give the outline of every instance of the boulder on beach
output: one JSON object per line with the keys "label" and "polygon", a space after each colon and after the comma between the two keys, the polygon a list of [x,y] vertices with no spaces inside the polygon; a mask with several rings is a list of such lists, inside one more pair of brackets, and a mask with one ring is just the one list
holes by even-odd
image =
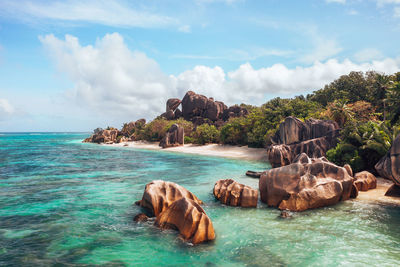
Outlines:
{"label": "boulder on beach", "polygon": [[397,186],[400,186],[400,133],[395,139],[393,142],[391,147],[388,152],[375,166],[375,168],[379,175],[387,179],[389,179],[393,181]]}
{"label": "boulder on beach", "polygon": [[336,165],[328,161],[324,158],[310,158],[305,160],[306,155],[302,155],[296,161],[289,165],[269,170],[262,174],[259,181],[259,188],[262,201],[270,206],[277,207],[282,210],[299,211],[303,211],[309,209],[322,207],[335,204],[340,201],[346,200],[352,197],[356,197],[358,192],[353,183],[353,179],[345,168]]}
{"label": "boulder on beach", "polygon": [[216,239],[215,238],[215,234],[212,222],[198,202],[187,198],[182,198],[175,201],[156,217],[155,225],[163,229],[174,229],[178,230],[182,238],[186,241],[196,244]]}
{"label": "boulder on beach", "polygon": [[183,187],[175,183],[166,181],[156,180],[151,182],[146,185],[144,193],[141,200],[137,203],[142,207],[147,209],[151,215],[157,216],[175,201],[184,198],[190,199],[199,204],[202,204],[202,201],[198,199],[195,195]]}
{"label": "boulder on beach", "polygon": [[184,128],[180,126],[177,124],[173,124],[168,130],[165,135],[163,139],[160,141],[159,146],[163,147],[161,148],[166,148],[170,147],[179,146],[184,144]]}
{"label": "boulder on beach", "polygon": [[354,183],[358,190],[359,191],[367,191],[371,189],[375,189],[377,186],[377,180],[375,176],[371,173],[367,171],[361,171],[363,172],[356,173],[354,176],[355,180]]}
{"label": "boulder on beach", "polygon": [[108,129],[104,130],[100,130],[100,131],[95,133],[90,137],[85,139],[83,142],[91,142],[101,144],[99,143],[104,143],[111,144],[117,141],[117,138],[120,134],[119,130],[115,129],[111,129],[107,130]]}
{"label": "boulder on beach", "polygon": [[214,186],[213,193],[216,198],[222,203],[230,206],[253,207],[257,207],[258,197],[258,191],[248,186],[238,183],[231,179],[226,179],[222,180],[218,180]]}

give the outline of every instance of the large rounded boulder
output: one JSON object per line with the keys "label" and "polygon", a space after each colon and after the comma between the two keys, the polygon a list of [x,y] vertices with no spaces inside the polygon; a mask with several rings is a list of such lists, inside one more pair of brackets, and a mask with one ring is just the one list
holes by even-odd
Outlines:
{"label": "large rounded boulder", "polygon": [[392,145],[388,152],[375,166],[375,168],[379,175],[385,178],[392,180],[395,184],[396,186],[400,187],[400,135],[398,135],[395,140],[394,140]]}
{"label": "large rounded boulder", "polygon": [[354,176],[355,180],[354,183],[358,190],[359,191],[367,191],[371,189],[375,189],[377,186],[377,180],[375,176],[371,173],[367,171],[361,171],[363,172],[356,173]]}
{"label": "large rounded boulder", "polygon": [[160,213],[154,224],[162,229],[174,229],[178,230],[182,238],[186,241],[196,244],[216,239],[215,238],[215,232],[211,221],[201,206],[194,200],[186,198],[182,198],[175,201],[162,212]]}
{"label": "large rounded boulder", "polygon": [[166,181],[159,180],[155,180],[146,185],[144,193],[141,200],[138,204],[142,207],[147,209],[151,215],[157,216],[167,208],[175,201],[184,198],[191,200],[199,204],[202,204],[202,201],[198,199],[195,195],[183,187],[175,183]]}
{"label": "large rounded boulder", "polygon": [[358,192],[353,183],[353,179],[345,168],[336,165],[328,161],[324,158],[314,159],[310,158],[305,160],[306,155],[303,154],[298,160],[289,165],[269,170],[263,173],[260,178],[259,185],[261,200],[271,206],[277,207],[282,210],[301,211],[309,209],[322,207],[335,204],[340,201],[349,199],[351,197],[356,197]]}
{"label": "large rounded boulder", "polygon": [[248,186],[238,183],[231,179],[226,179],[222,180],[218,180],[214,186],[213,193],[216,198],[222,203],[230,206],[253,207],[257,207],[258,197],[258,191]]}
{"label": "large rounded boulder", "polygon": [[177,124],[173,124],[168,130],[163,138],[158,145],[162,147],[162,148],[166,148],[171,147],[180,146],[184,144],[184,128],[180,126]]}

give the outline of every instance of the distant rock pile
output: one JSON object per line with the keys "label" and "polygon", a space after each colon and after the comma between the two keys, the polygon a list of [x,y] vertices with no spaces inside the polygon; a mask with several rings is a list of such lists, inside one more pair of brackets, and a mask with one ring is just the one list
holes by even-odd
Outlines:
{"label": "distant rock pile", "polygon": [[214,186],[213,193],[216,198],[222,203],[230,206],[253,207],[257,207],[258,197],[258,190],[252,188],[248,186],[238,183],[231,179],[227,179],[223,180],[218,180]]}
{"label": "distant rock pile", "polygon": [[326,151],[335,146],[339,135],[339,128],[336,122],[320,120],[310,119],[305,122],[303,122],[296,118],[291,116],[286,118],[284,122],[281,123],[277,132],[271,139],[274,144],[267,148],[268,157],[272,167],[284,166],[293,162],[296,157],[302,153],[304,153],[310,157],[316,158],[325,156]]}
{"label": "distant rock pile", "polygon": [[[248,110],[237,105],[228,108],[222,101],[216,101],[212,98],[207,98],[206,96],[198,94],[192,91],[188,91],[182,100],[175,98],[168,99],[166,106],[166,112],[161,115],[162,116],[169,120],[177,119],[182,117],[186,120],[191,121],[196,125],[203,124],[207,120],[212,123],[221,124],[233,117],[238,117],[248,115]],[[182,112],[179,108],[180,104],[182,107]]]}
{"label": "distant rock pile", "polygon": [[340,167],[330,162],[324,158],[309,158],[306,154],[302,154],[290,165],[272,169],[265,172],[261,175],[259,182],[259,188],[262,201],[271,206],[277,207],[282,210],[300,211],[332,205],[358,195],[358,191],[353,183],[354,179],[349,174],[346,168]]}
{"label": "distant rock pile", "polygon": [[[150,216],[156,216],[155,225],[163,229],[177,229],[180,233],[181,237],[186,241],[196,244],[215,239],[215,232],[211,221],[201,206],[202,202],[192,193],[183,187],[175,183],[157,180],[146,185],[142,199],[136,203],[146,209]],[[148,220],[145,216],[138,214],[134,220],[138,222]]]}

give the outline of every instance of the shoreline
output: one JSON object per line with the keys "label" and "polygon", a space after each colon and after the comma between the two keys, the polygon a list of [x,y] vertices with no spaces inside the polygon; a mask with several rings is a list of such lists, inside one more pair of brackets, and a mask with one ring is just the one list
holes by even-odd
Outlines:
{"label": "shoreline", "polygon": [[[206,156],[212,156],[251,161],[256,161],[268,163],[267,154],[265,148],[250,148],[247,146],[240,146],[212,144],[202,145],[187,144],[182,146],[172,147],[163,149],[158,144],[158,142],[134,141],[126,142],[114,144],[104,144],[102,145],[117,147],[128,147],[141,149],[174,152]],[[386,179],[377,176],[377,186],[375,189],[371,189],[367,191],[359,191],[359,196],[353,201],[366,202],[368,203],[400,206],[400,198],[385,196],[386,192],[393,183]]]}
{"label": "shoreline", "polygon": [[226,157],[224,158],[239,159],[253,161],[268,162],[268,158],[267,156],[266,149],[262,148],[250,148],[247,146],[239,146],[227,145],[213,144],[201,145],[187,144],[180,146],[165,148],[164,149],[159,146],[157,142],[133,141],[120,143],[107,145],[107,146],[122,147],[130,147],[134,148],[143,149],[165,151],[207,156]]}

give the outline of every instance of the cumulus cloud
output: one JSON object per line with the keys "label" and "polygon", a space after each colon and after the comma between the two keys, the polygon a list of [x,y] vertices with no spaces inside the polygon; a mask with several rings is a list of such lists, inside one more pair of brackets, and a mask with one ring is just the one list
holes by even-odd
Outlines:
{"label": "cumulus cloud", "polygon": [[268,100],[265,96],[289,96],[313,91],[336,79],[341,75],[347,74],[351,71],[363,71],[374,70],[387,73],[393,73],[400,70],[400,58],[377,60],[361,63],[355,63],[348,59],[341,61],[334,59],[330,59],[326,61],[315,61],[311,66],[290,68],[282,64],[277,64],[267,67],[256,69],[249,63],[242,64],[235,70],[227,72],[220,67],[196,66],[177,75],[167,75],[161,71],[157,62],[138,51],[131,51],[125,44],[123,39],[118,33],[108,34],[97,41],[94,45],[82,46],[76,37],[67,35],[63,41],[50,34],[39,38],[57,65],[60,71],[66,73],[75,86],[67,95],[82,105],[102,114],[127,114],[131,117],[140,117],[153,118],[164,111],[165,101],[171,97],[182,97],[187,90],[193,90],[229,104],[245,102],[251,104],[262,104]]}
{"label": "cumulus cloud", "polygon": [[1,98],[0,99],[0,120],[3,120],[8,118],[14,114],[15,112],[15,108],[11,105],[7,99]]}
{"label": "cumulus cloud", "polygon": [[366,48],[356,53],[354,57],[358,62],[364,62],[368,61],[381,59],[383,58],[383,54],[379,50],[372,48]]}
{"label": "cumulus cloud", "polygon": [[0,14],[24,21],[50,20],[54,21],[75,22],[73,23],[85,22],[101,24],[110,26],[133,27],[142,27],[146,28],[163,27],[170,25],[174,25],[178,23],[176,19],[171,17],[149,12],[135,8],[126,2],[122,1],[93,0],[81,1],[77,0],[55,1],[33,1],[21,0],[17,1],[9,0],[0,1]]}

